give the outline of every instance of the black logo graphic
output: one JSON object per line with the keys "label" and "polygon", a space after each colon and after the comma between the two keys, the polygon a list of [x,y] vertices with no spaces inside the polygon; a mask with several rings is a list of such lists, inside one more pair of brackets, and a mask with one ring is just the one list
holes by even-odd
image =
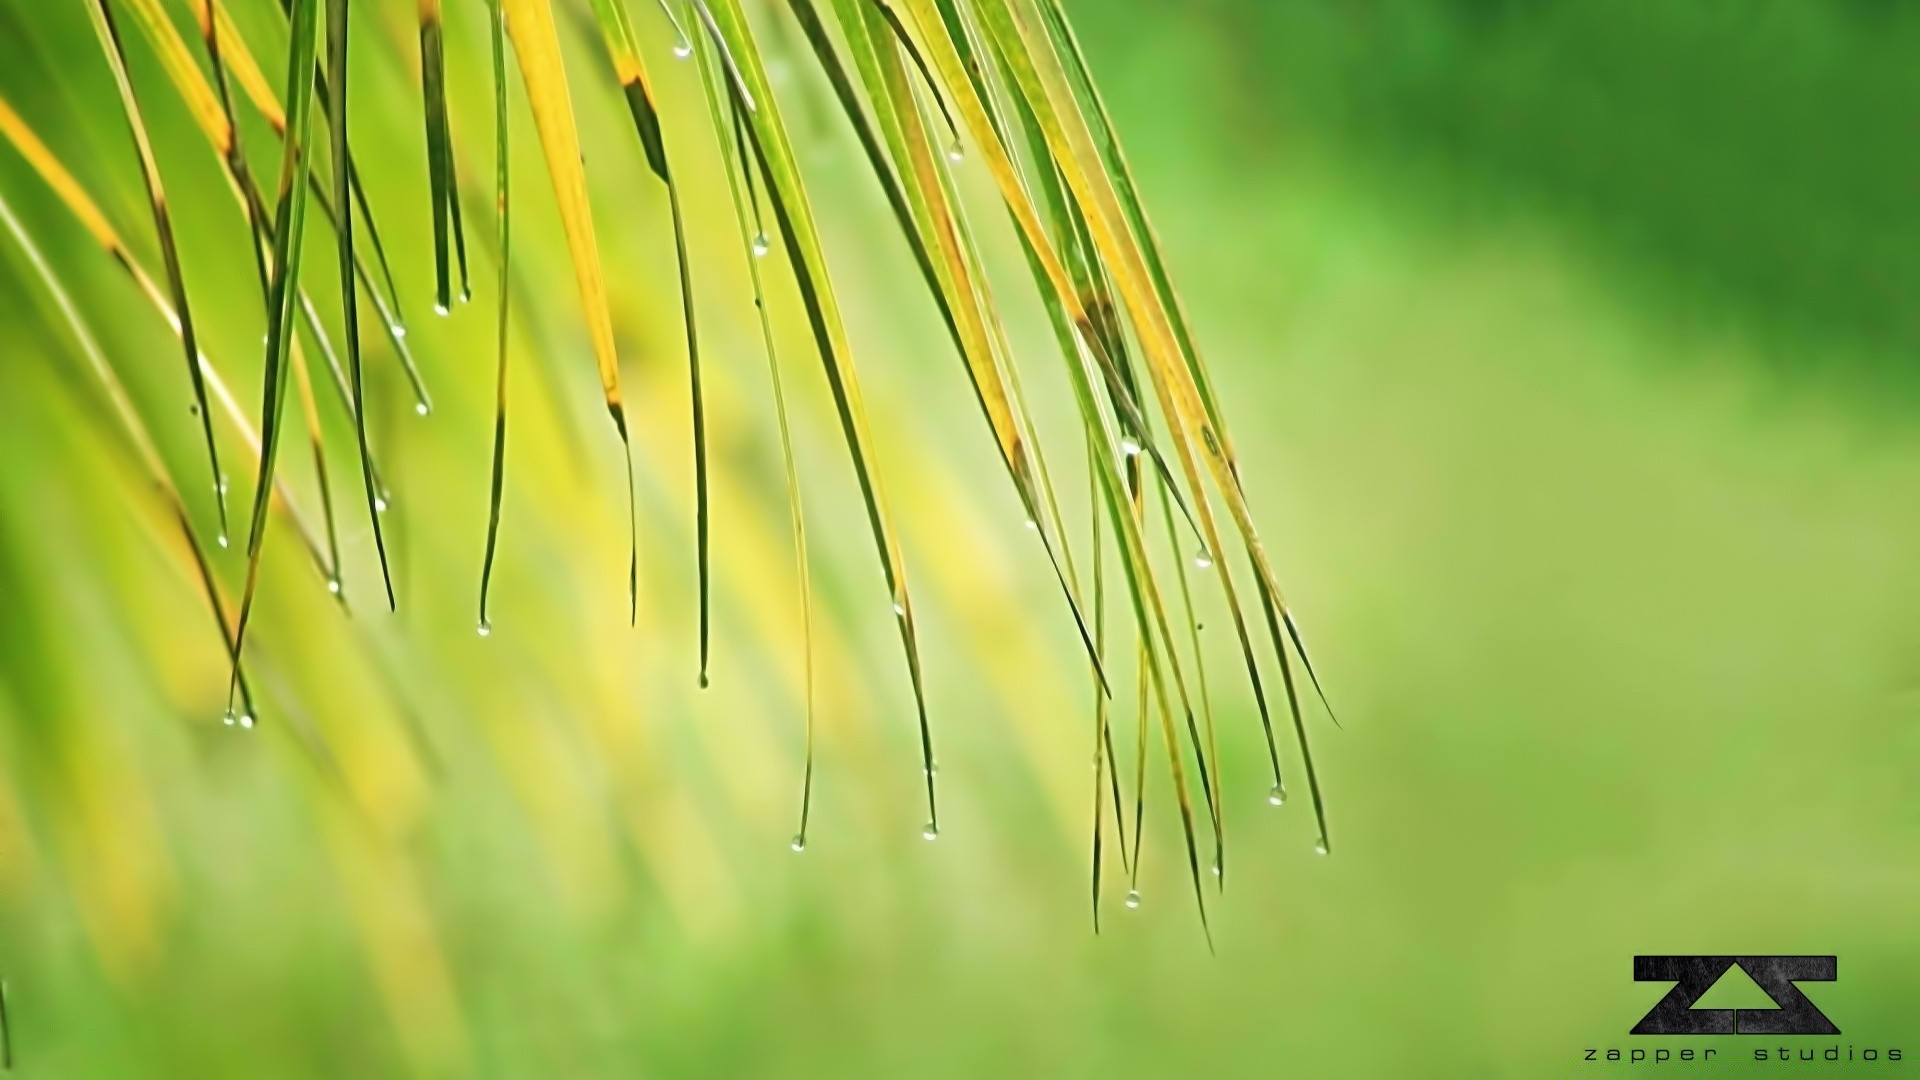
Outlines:
{"label": "black logo graphic", "polygon": [[[1836,980],[1837,960],[1835,956],[1635,956],[1633,970],[1635,981],[1674,982],[1674,986],[1629,1032],[1636,1035],[1833,1035],[1841,1032],[1800,990],[1795,982],[1831,982]],[[1778,1009],[1693,1009],[1692,1004],[1736,964],[1776,1002]]]}

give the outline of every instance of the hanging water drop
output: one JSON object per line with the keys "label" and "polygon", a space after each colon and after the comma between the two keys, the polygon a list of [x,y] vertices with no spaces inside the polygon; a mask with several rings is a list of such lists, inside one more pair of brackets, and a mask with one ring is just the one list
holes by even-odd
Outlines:
{"label": "hanging water drop", "polygon": [[1194,559],[1194,565],[1201,570],[1209,570],[1214,564],[1213,559],[1210,553],[1204,547],[1196,552]]}
{"label": "hanging water drop", "polygon": [[1141,898],[1138,890],[1130,890],[1127,894],[1124,902],[1126,907],[1130,909],[1138,909],[1141,904]]}
{"label": "hanging water drop", "polygon": [[936,840],[939,834],[937,826],[930,822],[923,830],[922,835],[923,839],[930,842]]}
{"label": "hanging water drop", "polygon": [[389,505],[388,500],[383,496],[376,496],[374,503],[374,510],[378,513],[385,513]]}
{"label": "hanging water drop", "polygon": [[232,708],[228,708],[221,719],[224,726],[234,726],[237,721],[237,716],[235,712]]}
{"label": "hanging water drop", "polygon": [[415,411],[418,416],[424,417],[430,414],[430,405],[424,401],[418,401],[415,407]]}
{"label": "hanging water drop", "polygon": [[485,638],[490,636],[492,632],[492,628],[490,620],[482,619],[477,626],[477,630],[478,636]]}
{"label": "hanging water drop", "polygon": [[761,231],[753,238],[751,246],[753,255],[757,258],[763,258],[767,256],[771,249],[770,241],[765,232]]}
{"label": "hanging water drop", "polygon": [[440,316],[445,317],[450,315],[450,310],[448,306],[440,302],[436,301],[434,308],[435,313]]}
{"label": "hanging water drop", "polygon": [[684,60],[690,57],[694,51],[690,41],[683,37],[678,40],[673,49],[673,54],[676,58]]}
{"label": "hanging water drop", "polygon": [[804,836],[796,834],[792,839],[790,843],[790,847],[793,852],[798,853],[803,852],[806,846],[806,842]]}
{"label": "hanging water drop", "polygon": [[224,496],[228,494],[229,488],[228,478],[222,474],[217,483],[217,490],[220,495]]}
{"label": "hanging water drop", "polygon": [[1032,518],[1028,518],[1025,522],[1026,528],[1032,531],[1038,531],[1039,526],[1036,520]]}
{"label": "hanging water drop", "polygon": [[899,617],[905,618],[906,613],[906,609],[903,603],[896,601],[892,606],[894,614]]}
{"label": "hanging water drop", "polygon": [[963,161],[965,157],[964,149],[957,137],[948,147],[946,152],[948,160],[953,163],[959,163]]}
{"label": "hanging water drop", "polygon": [[1221,876],[1223,871],[1221,862],[1216,857],[1211,866],[1211,874],[1217,878]]}
{"label": "hanging water drop", "polygon": [[223,532],[217,536],[217,540],[218,546],[224,549],[230,546],[229,537]]}
{"label": "hanging water drop", "polygon": [[335,577],[330,577],[327,583],[327,587],[330,594],[337,596],[341,594],[342,588],[342,584],[339,578]]}
{"label": "hanging water drop", "polygon": [[244,729],[252,729],[255,725],[255,719],[253,715],[249,713],[244,713],[239,716],[238,722],[240,727]]}
{"label": "hanging water drop", "polygon": [[397,339],[404,339],[408,333],[408,328],[403,324],[395,322],[391,328],[391,335]]}
{"label": "hanging water drop", "polygon": [[1329,852],[1329,845],[1326,838],[1322,837],[1317,841],[1314,849],[1316,854],[1326,856]]}
{"label": "hanging water drop", "polygon": [[1120,442],[1120,448],[1123,455],[1130,458],[1140,455],[1143,449],[1141,444],[1135,439],[1129,436],[1123,438]]}
{"label": "hanging water drop", "polygon": [[1268,801],[1271,806],[1278,807],[1284,805],[1286,798],[1286,793],[1283,786],[1277,784],[1271,788],[1268,797]]}

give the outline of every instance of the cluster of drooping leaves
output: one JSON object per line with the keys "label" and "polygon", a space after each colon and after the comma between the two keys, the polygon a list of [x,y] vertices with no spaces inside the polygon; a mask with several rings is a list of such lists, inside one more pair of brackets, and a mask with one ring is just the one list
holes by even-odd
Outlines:
{"label": "cluster of drooping leaves", "polygon": [[[795,850],[804,849],[813,770],[812,611],[805,525],[776,341],[763,300],[767,274],[790,273],[859,485],[911,678],[923,753],[928,838],[938,833],[933,742],[909,581],[829,264],[755,21],[791,20],[821,69],[950,336],[1035,540],[1042,546],[1085,649],[1094,690],[1092,880],[1097,921],[1104,839],[1112,829],[1135,906],[1152,727],[1164,745],[1204,924],[1203,863],[1223,875],[1224,833],[1219,756],[1195,616],[1194,577],[1219,583],[1263,727],[1277,805],[1286,795],[1263,658],[1277,667],[1324,853],[1329,841],[1293,664],[1319,689],[1247,504],[1234,443],[1115,134],[1059,0],[764,0],[664,0],[647,16],[696,67],[708,115],[678,115],[659,107],[627,0],[590,0],[591,13],[649,169],[667,192],[674,234],[694,439],[700,683],[706,685],[710,638],[708,453],[695,299],[696,257],[746,258],[767,354],[790,504],[807,662],[805,775]],[[81,311],[0,192],[0,217],[45,286],[166,505],[213,613],[231,669],[229,723],[255,724],[244,649],[265,538],[276,519],[295,530],[331,593],[342,598],[340,548],[308,353],[317,354],[356,433],[361,484],[389,606],[396,598],[380,520],[390,497],[367,432],[359,311],[369,304],[425,415],[431,402],[407,343],[400,298],[348,138],[354,5],[346,0],[279,0],[289,30],[281,92],[275,92],[221,0],[184,0],[201,34],[196,56],[160,0],[83,0],[113,76],[163,258],[162,283],[143,265],[90,194],[1,95],[0,132],[177,332],[205,445],[219,546],[229,545],[227,494],[213,432],[215,405],[249,448],[254,482],[245,536],[247,571],[237,600],[221,588],[187,499]],[[554,194],[606,407],[626,457],[630,543],[628,593],[637,619],[638,549],[631,443],[618,352],[569,85],[553,0],[469,0],[485,7],[491,31],[499,297],[490,509],[480,581],[480,633],[490,633],[489,599],[507,457],[508,279],[511,269],[509,68],[517,67]],[[216,155],[247,226],[267,333],[260,407],[249,412],[202,350],[195,331],[165,195],[123,49],[122,24],[130,18]],[[1010,219],[1056,338],[1044,362],[1061,364],[1074,397],[1090,488],[1090,542],[1078,560],[974,234],[980,214],[1004,212]],[[440,0],[416,0],[437,309],[472,291],[449,116]],[[739,248],[715,254],[690,245],[666,131],[681,126],[711,138],[726,171],[739,227]],[[317,532],[275,472],[288,387],[296,387],[319,480],[322,526]],[[337,251],[341,321],[330,327],[300,279],[308,206],[317,207]],[[236,89],[280,141],[280,169],[271,199],[248,168],[236,115]],[[1111,700],[1129,688],[1137,721],[1130,764],[1117,754]],[[955,172],[981,169],[1000,205],[966,206]],[[1115,687],[1109,659],[1129,648],[1135,685]]]}

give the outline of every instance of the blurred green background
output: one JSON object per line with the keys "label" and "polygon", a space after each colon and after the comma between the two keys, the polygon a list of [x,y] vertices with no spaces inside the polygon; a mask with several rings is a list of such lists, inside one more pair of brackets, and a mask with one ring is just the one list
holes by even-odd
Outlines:
{"label": "blurred green background", "polygon": [[[923,602],[946,822],[938,843],[923,843],[911,708],[852,487],[809,359],[788,360],[807,418],[798,434],[824,594],[822,750],[810,847],[791,855],[801,743],[791,576],[764,364],[733,252],[704,262],[714,355],[720,635],[713,691],[694,691],[685,394],[664,210],[606,87],[574,77],[646,454],[643,629],[626,629],[618,464],[570,297],[525,306],[495,634],[473,634],[491,404],[491,263],[477,254],[475,304],[434,321],[409,4],[361,5],[392,47],[360,50],[355,130],[439,408],[418,420],[393,365],[372,359],[377,433],[392,482],[401,613],[385,615],[358,501],[342,498],[352,618],[342,617],[283,531],[269,551],[256,673],[276,707],[251,734],[219,725],[225,672],[193,582],[160,555],[153,516],[36,281],[11,259],[0,288],[0,966],[20,1076],[1546,1076],[1594,1073],[1586,1047],[1714,1047],[1739,1062],[1758,1040],[1627,1037],[1664,988],[1631,982],[1634,953],[1837,953],[1840,980],[1809,992],[1845,1034],[1790,1046],[1920,1049],[1920,665],[1920,384],[1911,367],[1920,342],[1920,10],[1896,2],[1086,1],[1070,4],[1236,429],[1253,504],[1345,728],[1314,714],[1337,850],[1316,858],[1304,800],[1268,808],[1258,729],[1223,622],[1207,634],[1227,775],[1229,867],[1210,956],[1196,921],[1160,776],[1136,912],[1108,891],[1098,938],[1086,914],[1089,688],[1044,561],[1027,540],[936,317],[805,57],[785,74]],[[78,4],[9,11],[0,84],[150,254],[137,174]],[[83,300],[183,476],[200,468],[171,340],[10,151],[0,151],[0,185]],[[130,49],[183,231],[198,310],[225,354],[253,357],[252,273],[225,183],[144,49]],[[484,20],[477,2],[449,10],[456,123],[473,205],[490,201]],[[516,160],[529,289],[568,280],[528,124]],[[991,233],[1019,349],[1043,372],[1049,343],[1006,234]],[[726,196],[713,171],[694,218],[727,251]],[[692,79],[660,60],[667,108],[698,108]],[[270,57],[274,20],[241,19]],[[578,73],[602,62],[573,34]],[[672,46],[647,14],[649,54]],[[704,138],[701,112],[669,139]]]}

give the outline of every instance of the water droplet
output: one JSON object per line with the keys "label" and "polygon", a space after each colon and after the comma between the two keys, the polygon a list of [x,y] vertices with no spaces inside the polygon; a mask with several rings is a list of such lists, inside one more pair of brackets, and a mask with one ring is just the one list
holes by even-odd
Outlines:
{"label": "water droplet", "polygon": [[1202,548],[1196,554],[1194,558],[1194,565],[1201,570],[1211,569],[1214,564],[1212,556],[1206,549]]}
{"label": "water droplet", "polygon": [[238,722],[240,727],[244,729],[252,729],[255,725],[255,718],[249,713],[244,713],[239,716]]}
{"label": "water droplet", "polygon": [[1131,437],[1124,437],[1120,443],[1120,448],[1123,455],[1127,457],[1135,457],[1142,453],[1142,445],[1135,439]]}
{"label": "water droplet", "polygon": [[217,535],[217,542],[220,547],[224,549],[230,546],[229,537],[224,533]]}
{"label": "water droplet", "polygon": [[683,37],[676,44],[673,49],[673,55],[679,59],[684,60],[690,57],[693,52],[693,48],[690,42]]}
{"label": "water droplet", "polygon": [[1283,786],[1279,785],[1275,785],[1271,789],[1268,796],[1268,801],[1271,806],[1278,807],[1284,805],[1286,798],[1286,792]]}
{"label": "water droplet", "polygon": [[751,247],[753,255],[757,258],[763,258],[768,255],[771,249],[770,240],[763,231],[756,234],[752,241]]}
{"label": "water droplet", "polygon": [[939,834],[937,828],[934,824],[930,823],[923,829],[922,835],[923,839],[929,841],[933,841],[937,839]]}
{"label": "water droplet", "polygon": [[389,504],[386,498],[382,496],[376,496],[374,503],[374,508],[377,513],[384,513],[387,511]]}
{"label": "water droplet", "polygon": [[806,846],[806,842],[804,836],[796,834],[792,839],[790,843],[790,847],[793,852],[798,853],[803,852]]}
{"label": "water droplet", "polygon": [[396,323],[391,326],[392,337],[404,339],[408,333],[408,329],[404,324]]}
{"label": "water droplet", "polygon": [[342,592],[342,582],[336,577],[328,579],[327,586],[330,594],[337,596]]}
{"label": "water droplet", "polygon": [[958,163],[963,161],[965,157],[964,149],[957,137],[949,146],[946,152],[949,161],[953,163]]}
{"label": "water droplet", "polygon": [[224,714],[222,718],[223,725],[228,726],[232,726],[236,724],[237,720],[237,715],[230,707]]}
{"label": "water droplet", "polygon": [[435,313],[440,316],[445,317],[450,315],[450,310],[448,306],[440,302],[436,301],[434,308]]}
{"label": "water droplet", "polygon": [[1039,526],[1036,520],[1028,517],[1025,522],[1026,528],[1033,531],[1038,531]]}
{"label": "water droplet", "polygon": [[227,477],[223,475],[218,479],[217,488],[219,494],[223,496],[229,493],[229,482]]}
{"label": "water droplet", "polygon": [[463,282],[462,288],[459,299],[462,304],[471,302],[472,296],[472,291],[470,282]]}
{"label": "water droplet", "polygon": [[430,405],[424,401],[416,402],[415,411],[417,415],[424,417],[430,413]]}
{"label": "water droplet", "polygon": [[1329,843],[1323,836],[1316,844],[1314,849],[1316,854],[1326,856],[1329,852]]}
{"label": "water droplet", "polygon": [[1130,890],[1127,894],[1124,902],[1126,907],[1130,909],[1139,909],[1141,902],[1140,893],[1136,890]]}
{"label": "water droplet", "polygon": [[491,636],[492,631],[492,627],[489,620],[482,619],[477,626],[477,635],[483,638]]}
{"label": "water droplet", "polygon": [[900,617],[905,617],[906,613],[906,609],[903,603],[896,601],[893,605],[893,612]]}
{"label": "water droplet", "polygon": [[929,764],[923,765],[923,773],[929,776],[938,775],[940,767],[937,761]]}
{"label": "water droplet", "polygon": [[1217,859],[1212,863],[1211,872],[1213,876],[1218,877],[1222,875],[1223,869],[1220,861]]}

